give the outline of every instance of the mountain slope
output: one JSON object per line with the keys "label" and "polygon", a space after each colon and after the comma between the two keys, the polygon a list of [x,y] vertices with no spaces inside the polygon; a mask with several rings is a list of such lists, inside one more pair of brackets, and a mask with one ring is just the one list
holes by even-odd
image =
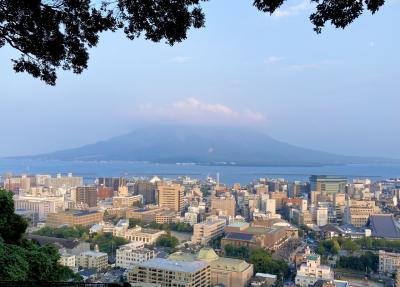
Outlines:
{"label": "mountain slope", "polygon": [[338,155],[294,146],[274,139],[265,134],[242,128],[186,127],[154,127],[136,130],[128,134],[91,144],[82,147],[34,156],[33,158],[47,159],[68,160],[98,161],[103,160],[142,161],[162,163],[182,163],[215,164],[260,165],[316,165],[383,162],[388,162],[388,160],[373,158],[351,157]]}

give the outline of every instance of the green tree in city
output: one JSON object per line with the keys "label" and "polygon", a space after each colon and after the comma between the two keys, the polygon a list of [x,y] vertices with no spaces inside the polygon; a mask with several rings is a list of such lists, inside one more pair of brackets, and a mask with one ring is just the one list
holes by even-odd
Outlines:
{"label": "green tree in city", "polygon": [[69,281],[67,280],[81,280],[80,276],[74,274],[72,270],[67,267],[62,266],[58,263],[60,256],[57,249],[53,245],[40,246],[34,242],[23,238],[27,225],[23,218],[15,214],[14,205],[12,198],[12,193],[8,192],[4,190],[0,190],[0,260],[1,264],[0,271],[0,281],[17,281],[40,282]]}
{"label": "green tree in city", "polygon": [[155,241],[155,246],[163,247],[174,248],[179,244],[179,240],[175,237],[168,233],[169,234],[164,234],[157,238],[156,243]]}

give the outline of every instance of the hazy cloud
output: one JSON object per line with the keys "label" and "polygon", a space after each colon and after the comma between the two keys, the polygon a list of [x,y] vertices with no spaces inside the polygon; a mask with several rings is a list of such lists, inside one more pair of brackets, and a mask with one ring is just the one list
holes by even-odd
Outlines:
{"label": "hazy cloud", "polygon": [[271,64],[283,61],[286,58],[282,57],[275,56],[271,56],[267,58],[264,62],[267,64]]}
{"label": "hazy cloud", "polygon": [[183,56],[177,56],[170,59],[170,62],[181,64],[189,62],[192,58],[191,57]]}
{"label": "hazy cloud", "polygon": [[311,7],[311,2],[306,0],[302,2],[301,3],[289,6],[285,8],[281,8],[276,10],[273,14],[273,16],[279,18],[286,17],[295,16],[301,13],[310,9]]}
{"label": "hazy cloud", "polygon": [[237,110],[220,103],[208,103],[195,98],[187,98],[182,100],[165,105],[155,105],[151,103],[145,104],[140,106],[138,111],[135,116],[145,117],[150,120],[158,120],[163,119],[176,122],[187,123],[185,122],[194,123],[207,123],[216,122],[224,124],[249,124],[265,122],[265,117],[262,113],[250,110],[250,109]]}

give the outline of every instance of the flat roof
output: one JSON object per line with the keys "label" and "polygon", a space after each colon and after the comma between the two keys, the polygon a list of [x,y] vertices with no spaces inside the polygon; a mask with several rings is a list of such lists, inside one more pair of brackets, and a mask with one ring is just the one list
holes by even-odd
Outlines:
{"label": "flat roof", "polygon": [[194,261],[190,262],[186,261],[176,261],[167,259],[159,258],[155,258],[141,263],[140,262],[139,266],[149,268],[162,269],[172,271],[192,273],[194,273],[203,269],[208,266],[208,264],[204,262],[200,261]]}

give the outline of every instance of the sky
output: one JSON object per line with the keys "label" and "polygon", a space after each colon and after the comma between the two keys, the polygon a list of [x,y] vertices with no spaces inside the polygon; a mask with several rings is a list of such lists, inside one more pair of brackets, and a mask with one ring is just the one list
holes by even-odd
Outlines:
{"label": "sky", "polygon": [[126,133],[138,127],[164,123],[178,124],[244,126],[268,133],[272,137],[295,145],[347,155],[378,156],[400,158],[398,126],[400,122],[400,40],[398,36],[400,0],[389,1],[376,15],[365,14],[344,30],[327,26],[320,35],[316,35],[308,18],[313,9],[306,0],[291,0],[272,16],[260,12],[251,6],[251,1],[212,0],[203,5],[206,15],[206,28],[190,30],[187,40],[171,47],[164,43],[154,43],[141,39],[130,41],[120,33],[106,33],[101,36],[100,44],[90,51],[89,69],[79,76],[70,72],[59,72],[57,86],[51,87],[25,74],[14,74],[10,58],[18,56],[11,48],[0,49],[0,88],[1,125],[0,156],[9,156],[41,153],[79,146]]}

